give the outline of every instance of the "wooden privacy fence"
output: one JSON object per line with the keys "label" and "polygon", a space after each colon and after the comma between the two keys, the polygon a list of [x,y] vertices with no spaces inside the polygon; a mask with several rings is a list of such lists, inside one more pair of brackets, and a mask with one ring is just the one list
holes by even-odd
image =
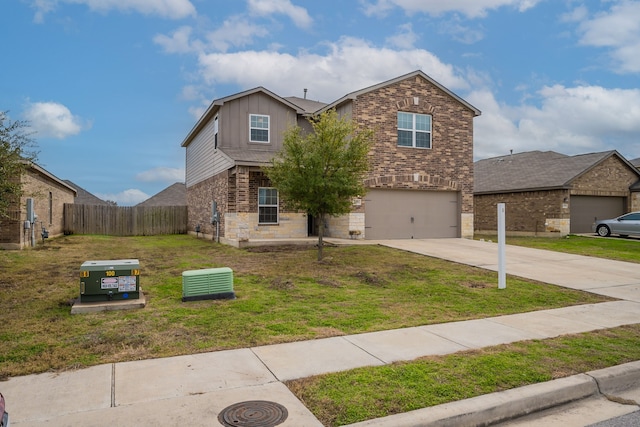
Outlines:
{"label": "wooden privacy fence", "polygon": [[187,206],[155,206],[125,207],[101,205],[64,204],[64,234],[94,234],[123,236],[170,234],[187,234]]}

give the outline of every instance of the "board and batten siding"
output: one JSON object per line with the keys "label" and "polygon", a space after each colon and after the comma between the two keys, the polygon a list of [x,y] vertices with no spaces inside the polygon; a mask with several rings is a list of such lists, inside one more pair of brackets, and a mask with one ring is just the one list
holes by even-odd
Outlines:
{"label": "board and batten siding", "polygon": [[[291,125],[295,125],[297,120],[296,111],[286,106],[280,102],[262,93],[256,93],[251,95],[226,102],[219,111],[219,149],[229,148],[253,150],[259,149],[266,151],[278,151],[282,146],[284,132]],[[249,118],[251,114],[265,115],[269,116],[269,143],[249,142]]]}

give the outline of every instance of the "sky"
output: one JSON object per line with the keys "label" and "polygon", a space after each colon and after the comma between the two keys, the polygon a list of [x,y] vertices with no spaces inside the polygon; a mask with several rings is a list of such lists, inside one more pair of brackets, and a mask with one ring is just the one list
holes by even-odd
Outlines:
{"label": "sky", "polygon": [[534,150],[550,150],[569,155],[616,150],[629,160],[640,157],[640,1],[616,0],[90,0],[3,0],[0,16],[0,111],[7,111],[11,120],[27,120],[38,149],[38,164],[60,179],[67,179],[99,197],[125,206],[137,204],[176,182],[184,182],[185,150],[180,144],[213,99],[261,86],[281,96],[298,96],[329,103],[346,94],[419,69],[483,112],[474,122],[474,158],[479,159]]}

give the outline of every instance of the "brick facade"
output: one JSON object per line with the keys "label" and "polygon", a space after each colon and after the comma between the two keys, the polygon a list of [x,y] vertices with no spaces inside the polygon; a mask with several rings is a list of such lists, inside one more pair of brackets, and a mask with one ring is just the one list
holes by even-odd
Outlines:
{"label": "brick facade", "polygon": [[[370,153],[371,169],[365,183],[367,188],[405,189],[435,191],[456,191],[460,193],[461,207],[461,237],[473,237],[473,200],[473,120],[475,113],[431,82],[419,76],[415,76],[365,93],[353,101],[352,111],[353,119],[361,126],[375,130],[375,144]],[[432,119],[432,143],[430,149],[423,149],[398,146],[397,133],[397,115],[398,111],[431,115]]]}
{"label": "brick facade", "polygon": [[32,198],[34,202],[34,209],[37,219],[33,229],[36,244],[42,242],[41,235],[43,226],[48,231],[51,238],[63,235],[64,203],[74,203],[75,193],[69,188],[34,169],[30,168],[22,176],[23,195],[18,206],[11,211],[11,218],[0,222],[0,248],[7,249],[20,249],[31,246],[31,230],[24,229],[24,223],[27,219],[26,214],[27,198]]}
{"label": "brick facade", "polygon": [[[630,197],[629,187],[638,181],[638,176],[625,164],[617,157],[612,156],[605,160],[595,168],[586,172],[574,181],[570,193],[572,195],[605,196]],[[632,208],[629,200],[628,211]]]}
{"label": "brick facade", "polygon": [[[355,122],[376,130],[376,141],[370,157],[372,167],[366,184],[371,188],[397,188],[427,190],[455,190],[461,192],[461,212],[473,215],[473,124],[474,112],[430,82],[418,76],[366,93],[354,100],[353,115]],[[397,146],[397,111],[432,115],[432,149],[420,149]]]}
{"label": "brick facade", "polygon": [[228,191],[230,179],[229,178],[229,171],[224,172],[199,183],[189,188],[187,192],[188,216],[188,230],[195,230],[198,225],[200,226],[200,232],[209,237],[215,237],[216,230],[214,226],[211,222],[212,212],[212,201],[216,201],[218,210],[220,213],[220,237],[224,237],[225,221],[225,213],[229,208],[229,199],[228,194],[235,194]]}
{"label": "brick facade", "polygon": [[495,234],[497,229],[497,203],[505,203],[505,230],[513,235],[520,234],[535,234],[554,233],[567,234],[570,230],[558,228],[558,219],[568,221],[570,217],[570,212],[567,204],[563,205],[563,201],[569,194],[568,190],[551,190],[549,191],[537,191],[482,195],[475,196],[476,212],[474,217],[476,233],[484,233]]}

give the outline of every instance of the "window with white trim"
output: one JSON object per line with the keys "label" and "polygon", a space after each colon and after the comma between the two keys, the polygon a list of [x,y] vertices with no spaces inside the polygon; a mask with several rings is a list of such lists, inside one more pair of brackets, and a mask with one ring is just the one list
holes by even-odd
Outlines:
{"label": "window with white trim", "polygon": [[432,117],[429,115],[401,112],[397,112],[398,145],[400,146],[420,148],[431,148],[432,122]]}
{"label": "window with white trim", "polygon": [[269,127],[270,117],[267,115],[262,115],[250,114],[250,142],[254,142],[269,143]]}
{"label": "window with white trim", "polygon": [[268,188],[262,187],[258,189],[258,220],[259,224],[278,224],[278,192],[276,188]]}

